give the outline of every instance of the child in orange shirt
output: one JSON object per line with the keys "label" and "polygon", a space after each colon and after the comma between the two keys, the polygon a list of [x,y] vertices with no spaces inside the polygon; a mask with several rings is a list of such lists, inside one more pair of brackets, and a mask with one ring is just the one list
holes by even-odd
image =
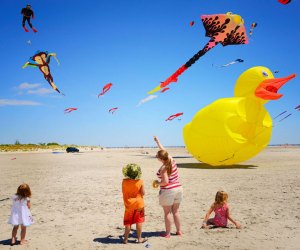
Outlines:
{"label": "child in orange shirt", "polygon": [[144,211],[144,201],[143,197],[145,193],[144,189],[143,180],[140,179],[142,173],[140,167],[136,164],[127,164],[122,171],[125,178],[123,179],[122,186],[123,199],[125,208],[124,219],[124,224],[125,228],[124,239],[123,243],[126,244],[128,243],[128,239],[132,224],[136,224],[136,228],[137,238],[136,243],[143,243],[147,241],[147,238],[142,238],[142,224],[145,220]]}

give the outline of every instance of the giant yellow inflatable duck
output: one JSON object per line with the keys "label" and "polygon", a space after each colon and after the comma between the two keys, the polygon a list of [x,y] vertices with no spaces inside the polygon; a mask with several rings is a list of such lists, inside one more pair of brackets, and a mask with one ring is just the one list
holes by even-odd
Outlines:
{"label": "giant yellow inflatable duck", "polygon": [[222,98],[201,109],[194,117],[192,121],[186,125],[183,130],[184,141],[188,151],[197,159],[202,162],[215,166],[222,165],[229,165],[244,161],[254,156],[267,146],[270,140],[272,131],[272,120],[269,114],[263,105],[270,100],[278,100],[282,95],[276,92],[282,86],[297,75],[294,74],[284,78],[275,78],[270,70],[265,67],[259,66],[248,69],[241,74],[236,83],[234,94],[235,97],[229,98]]}

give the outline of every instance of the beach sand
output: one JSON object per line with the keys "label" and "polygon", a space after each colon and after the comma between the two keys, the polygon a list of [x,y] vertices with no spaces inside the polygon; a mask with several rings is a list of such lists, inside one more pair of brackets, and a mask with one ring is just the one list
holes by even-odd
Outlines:
{"label": "beach sand", "polygon": [[[159,237],[160,232],[164,231],[163,209],[158,205],[158,189],[151,188],[160,164],[154,157],[157,151],[155,148],[117,149],[109,149],[70,154],[64,153],[54,155],[50,152],[0,153],[0,249],[10,249],[11,226],[7,222],[10,212],[11,201],[7,198],[11,197],[22,182],[28,183],[32,189],[31,210],[36,223],[29,227],[27,232],[28,246],[14,246],[12,249],[141,249],[146,247],[153,249],[300,249],[300,147],[269,147],[257,156],[248,161],[232,167],[224,167],[212,168],[198,162],[188,154],[184,148],[170,148],[169,152],[177,161],[181,180],[184,190],[184,199],[180,207],[183,237],[173,236],[169,239]],[[143,226],[143,236],[149,237],[148,244],[122,244],[124,206],[121,193],[122,167],[128,163],[138,163],[142,168],[146,192],[145,201],[146,220]],[[232,217],[244,227],[238,231],[230,222],[230,228],[205,230],[201,229],[201,223],[206,212],[214,200],[215,193],[220,189],[228,191]],[[135,240],[131,237],[130,242]]]}

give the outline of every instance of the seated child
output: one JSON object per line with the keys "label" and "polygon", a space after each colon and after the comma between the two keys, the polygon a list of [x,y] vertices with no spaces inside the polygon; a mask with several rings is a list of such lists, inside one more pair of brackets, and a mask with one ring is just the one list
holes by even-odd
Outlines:
{"label": "seated child", "polygon": [[[217,227],[227,227],[227,221],[229,220],[234,224],[235,224],[236,228],[240,229],[241,225],[234,220],[231,216],[229,210],[229,208],[227,202],[228,198],[228,194],[224,191],[218,191],[216,194],[215,198],[215,202],[212,204],[205,217],[202,226],[202,228],[210,228],[210,226]],[[215,217],[210,219],[209,218],[210,214],[214,211],[215,213]]]}

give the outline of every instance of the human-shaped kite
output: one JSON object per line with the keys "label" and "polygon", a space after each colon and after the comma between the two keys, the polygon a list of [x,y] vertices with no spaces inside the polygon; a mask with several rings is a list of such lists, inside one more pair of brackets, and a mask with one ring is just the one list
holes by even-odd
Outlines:
{"label": "human-shaped kite", "polygon": [[35,34],[37,31],[32,25],[30,20],[32,16],[32,19],[34,19],[34,13],[32,9],[31,10],[31,5],[29,4],[27,4],[26,8],[22,8],[21,13],[23,16],[22,24],[23,28],[26,31],[24,32],[29,32],[29,30],[25,27],[25,23],[27,20],[29,27],[30,25],[30,27],[34,32]]}
{"label": "human-shaped kite", "polygon": [[152,90],[147,93],[152,94],[160,90],[168,85],[172,82],[177,82],[179,76],[194,63],[207,52],[218,44],[220,43],[224,46],[231,45],[244,44],[248,44],[248,39],[246,34],[246,30],[244,26],[244,22],[241,16],[229,12],[225,14],[206,15],[202,15],[201,18],[206,32],[206,36],[211,38],[204,48],[197,53],[174,73],[168,78],[158,86]]}
{"label": "human-shaped kite", "polygon": [[59,93],[61,93],[54,83],[52,75],[51,76],[49,65],[50,61],[50,57],[53,56],[56,60],[58,64],[60,64],[59,63],[56,57],[56,53],[48,53],[48,51],[37,51],[35,55],[31,57],[30,58],[23,66],[23,68],[26,68],[27,66],[38,67],[42,73],[43,73],[44,77],[52,87],[55,90]]}

